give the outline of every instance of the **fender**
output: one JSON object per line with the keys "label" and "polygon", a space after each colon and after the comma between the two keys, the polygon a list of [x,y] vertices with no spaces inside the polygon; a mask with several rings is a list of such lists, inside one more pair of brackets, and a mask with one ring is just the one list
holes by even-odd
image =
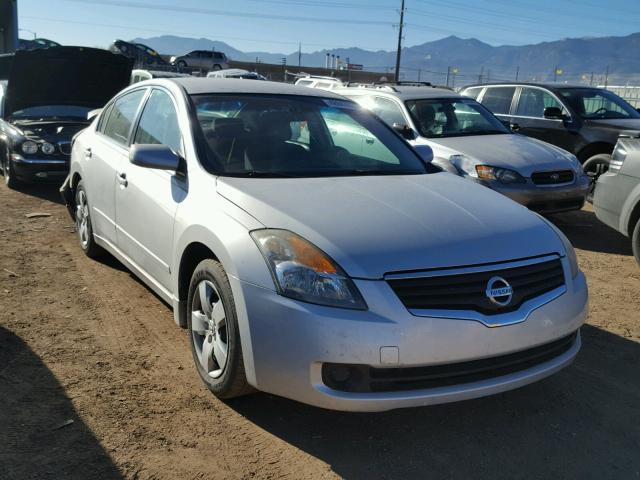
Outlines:
{"label": "fender", "polygon": [[632,236],[633,230],[632,232],[633,225],[631,225],[632,221],[637,221],[640,214],[640,182],[631,192],[625,202],[621,210],[619,231],[628,237]]}

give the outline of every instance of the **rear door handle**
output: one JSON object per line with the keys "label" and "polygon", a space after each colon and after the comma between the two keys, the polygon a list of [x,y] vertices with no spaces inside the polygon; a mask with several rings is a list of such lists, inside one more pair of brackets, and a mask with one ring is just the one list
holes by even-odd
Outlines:
{"label": "rear door handle", "polygon": [[374,139],[370,138],[366,138],[365,141],[368,144],[372,144],[374,143]]}
{"label": "rear door handle", "polygon": [[117,178],[118,182],[121,186],[126,187],[128,184],[126,173],[122,172],[117,174]]}
{"label": "rear door handle", "polygon": [[92,152],[91,148],[86,148],[85,151],[85,157],[86,159],[90,159],[92,156]]}

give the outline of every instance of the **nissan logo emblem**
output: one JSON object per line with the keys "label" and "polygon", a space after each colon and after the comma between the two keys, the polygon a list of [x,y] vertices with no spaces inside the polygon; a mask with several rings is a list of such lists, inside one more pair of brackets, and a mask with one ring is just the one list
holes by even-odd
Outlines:
{"label": "nissan logo emblem", "polygon": [[494,304],[501,307],[504,307],[510,304],[513,296],[513,289],[509,283],[503,278],[498,276],[495,276],[489,279],[485,293],[488,299]]}

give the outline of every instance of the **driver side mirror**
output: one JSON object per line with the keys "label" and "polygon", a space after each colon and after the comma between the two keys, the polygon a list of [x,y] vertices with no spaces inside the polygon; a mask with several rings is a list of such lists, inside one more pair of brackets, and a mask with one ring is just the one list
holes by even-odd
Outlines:
{"label": "driver side mirror", "polygon": [[635,109],[637,110],[635,111],[638,111],[640,114],[640,107]]}
{"label": "driver side mirror", "polygon": [[406,124],[394,123],[392,127],[395,131],[399,133],[402,137],[408,140],[412,140],[416,138],[415,133],[412,128],[408,125]]}
{"label": "driver side mirror", "polygon": [[544,118],[549,119],[564,119],[565,117],[560,108],[556,107],[546,107],[543,112],[543,114]]}
{"label": "driver side mirror", "polygon": [[412,147],[414,148],[414,149],[422,160],[426,163],[431,163],[434,157],[432,148],[427,145],[416,145]]}
{"label": "driver side mirror", "polygon": [[131,145],[129,159],[132,164],[142,167],[163,170],[177,171],[180,165],[180,157],[173,152],[167,145],[146,144]]}

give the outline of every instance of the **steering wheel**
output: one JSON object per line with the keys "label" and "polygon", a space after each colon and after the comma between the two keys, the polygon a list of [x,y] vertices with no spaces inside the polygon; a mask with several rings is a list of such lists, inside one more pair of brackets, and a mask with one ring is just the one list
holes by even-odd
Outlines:
{"label": "steering wheel", "polygon": [[600,113],[605,114],[610,110],[606,109],[608,108],[602,107],[592,113],[591,115],[598,115]]}

